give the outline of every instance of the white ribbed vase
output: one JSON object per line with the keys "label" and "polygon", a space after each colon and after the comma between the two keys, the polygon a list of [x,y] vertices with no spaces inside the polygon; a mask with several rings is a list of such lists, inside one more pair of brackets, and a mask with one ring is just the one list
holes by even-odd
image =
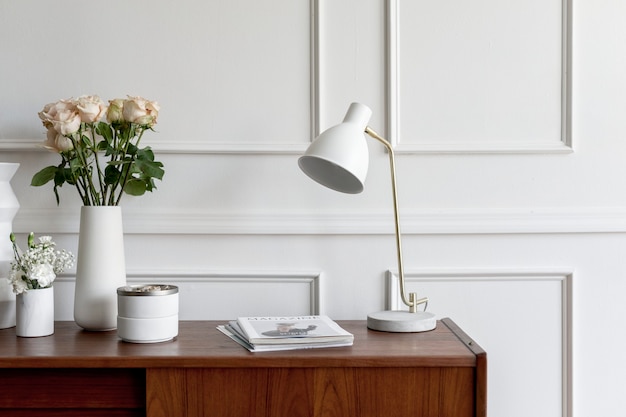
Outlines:
{"label": "white ribbed vase", "polygon": [[13,176],[19,167],[19,163],[10,163],[0,162],[0,329],[12,327],[16,325],[15,306],[16,298],[8,279],[10,263],[13,259],[13,254],[12,247],[9,236],[12,231],[12,222],[20,206],[11,186],[10,181]]}
{"label": "white ribbed vase", "polygon": [[74,320],[78,325],[86,330],[95,331],[103,331],[117,329],[117,288],[121,287],[126,285],[126,279],[124,245],[124,239],[121,206],[83,206],[81,209],[74,306]]}
{"label": "white ribbed vase", "polygon": [[16,296],[16,335],[22,337],[40,337],[50,335],[54,333],[54,296],[53,287],[30,290]]}

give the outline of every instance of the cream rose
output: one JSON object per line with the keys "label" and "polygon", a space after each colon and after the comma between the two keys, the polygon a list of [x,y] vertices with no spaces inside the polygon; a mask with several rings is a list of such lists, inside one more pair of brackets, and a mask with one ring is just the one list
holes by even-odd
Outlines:
{"label": "cream rose", "polygon": [[115,99],[113,100],[109,100],[109,104],[106,117],[109,123],[120,122],[124,120],[122,112],[124,104],[124,99]]}
{"label": "cream rose", "polygon": [[75,104],[70,100],[60,100],[60,101],[46,105],[39,115],[45,127],[48,128],[53,127],[60,135],[69,135],[78,131],[81,124],[81,118],[78,110]]}
{"label": "cream rose", "polygon": [[82,122],[87,123],[93,123],[99,121],[106,112],[107,107],[100,97],[95,95],[91,96],[82,96],[75,100],[75,104],[80,116]]}
{"label": "cream rose", "polygon": [[59,113],[59,117],[58,120],[53,121],[53,126],[56,131],[63,135],[70,135],[77,132],[79,130],[81,123],[80,117],[77,112],[64,111],[64,112]]}
{"label": "cream rose", "polygon": [[62,164],[46,166],[32,176],[31,186],[41,186],[51,183],[58,204],[60,197],[59,188],[65,183],[75,186],[84,206],[99,205],[117,206],[123,194],[139,196],[155,189],[154,179],[161,180],[165,173],[162,162],[156,161],[149,146],[139,147],[143,135],[156,124],[160,108],[157,102],[153,102],[138,96],[131,96],[103,101],[98,95],[82,95],[75,99],[73,98],[46,104],[38,114],[47,131],[44,142],[39,146],[59,154]]}
{"label": "cream rose", "polygon": [[126,121],[149,127],[150,127],[157,123],[157,119],[160,108],[157,102],[149,101],[141,97],[135,97],[129,96],[127,100],[124,100],[123,107],[123,117]]}
{"label": "cream rose", "polygon": [[39,118],[41,119],[43,124],[46,129],[50,129],[53,128],[52,121],[51,123],[50,113],[57,103],[49,103],[44,106],[44,108],[38,114]]}
{"label": "cream rose", "polygon": [[46,141],[41,145],[45,148],[51,151],[59,153],[67,151],[73,149],[73,142],[68,138],[60,134],[52,127],[47,130],[47,136]]}

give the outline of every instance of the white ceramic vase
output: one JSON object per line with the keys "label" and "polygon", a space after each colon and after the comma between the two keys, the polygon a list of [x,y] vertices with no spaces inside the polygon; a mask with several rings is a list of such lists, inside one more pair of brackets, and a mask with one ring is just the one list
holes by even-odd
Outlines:
{"label": "white ceramic vase", "polygon": [[40,337],[50,335],[54,333],[54,297],[53,286],[49,288],[30,290],[16,296],[16,335],[22,337]]}
{"label": "white ceramic vase", "polygon": [[13,176],[19,167],[19,163],[10,163],[0,162],[0,329],[16,326],[15,308],[16,297],[8,280],[8,276],[10,268],[10,263],[13,259],[13,255],[12,246],[8,237],[12,231],[12,222],[20,206],[11,186],[10,181]]}
{"label": "white ceramic vase", "polygon": [[16,297],[13,291],[12,286],[8,278],[0,277],[0,329],[4,329],[16,326]]}
{"label": "white ceramic vase", "polygon": [[124,245],[124,239],[121,206],[83,206],[81,209],[74,306],[74,320],[83,329],[93,331],[103,331],[117,329],[117,288],[121,287],[126,285],[126,279]]}

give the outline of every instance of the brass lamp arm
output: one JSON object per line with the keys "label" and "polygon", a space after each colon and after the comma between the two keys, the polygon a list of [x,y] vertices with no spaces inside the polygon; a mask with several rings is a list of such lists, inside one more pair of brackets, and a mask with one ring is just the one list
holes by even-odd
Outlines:
{"label": "brass lamp arm", "polygon": [[395,159],[393,148],[389,142],[378,134],[367,125],[365,131],[369,136],[377,140],[383,144],[389,153],[393,200],[395,223],[398,268],[399,274],[400,292],[403,303],[408,306],[411,313],[417,312],[417,306],[421,304],[425,304],[425,311],[429,300],[426,296],[417,300],[417,294],[413,292],[406,296],[403,263],[401,239],[398,202],[397,193]]}

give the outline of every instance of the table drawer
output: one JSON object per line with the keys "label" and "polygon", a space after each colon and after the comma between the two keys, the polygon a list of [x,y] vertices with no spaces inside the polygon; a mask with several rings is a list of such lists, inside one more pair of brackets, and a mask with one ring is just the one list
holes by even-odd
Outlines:
{"label": "table drawer", "polygon": [[0,398],[0,414],[15,416],[74,416],[136,416],[145,415],[145,369],[19,369],[0,369],[0,390],[3,394]]}

